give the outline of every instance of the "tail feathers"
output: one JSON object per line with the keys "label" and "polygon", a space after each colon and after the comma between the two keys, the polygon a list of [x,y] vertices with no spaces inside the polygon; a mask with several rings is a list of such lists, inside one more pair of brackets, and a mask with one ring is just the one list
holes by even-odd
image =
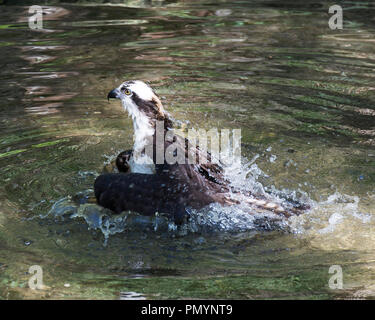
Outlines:
{"label": "tail feathers", "polygon": [[282,215],[288,218],[293,215],[299,215],[310,208],[310,207],[305,205],[301,205],[291,208],[285,208],[279,204],[265,200],[263,200],[252,198],[251,199],[247,198],[246,202],[262,209],[263,209],[274,212],[275,214]]}

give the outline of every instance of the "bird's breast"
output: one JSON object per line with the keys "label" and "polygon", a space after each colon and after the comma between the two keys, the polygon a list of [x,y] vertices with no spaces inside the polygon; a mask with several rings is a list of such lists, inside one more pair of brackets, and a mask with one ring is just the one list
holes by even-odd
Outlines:
{"label": "bird's breast", "polygon": [[133,173],[154,174],[155,174],[155,165],[151,158],[146,155],[142,155],[138,156],[135,156],[137,157],[132,156],[129,161],[130,172]]}

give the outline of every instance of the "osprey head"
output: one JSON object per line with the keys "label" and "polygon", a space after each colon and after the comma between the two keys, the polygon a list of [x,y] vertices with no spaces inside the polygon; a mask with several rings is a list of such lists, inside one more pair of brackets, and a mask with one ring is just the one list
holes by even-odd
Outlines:
{"label": "osprey head", "polygon": [[118,87],[109,92],[107,97],[109,101],[110,98],[120,99],[125,110],[134,118],[140,115],[145,116],[151,120],[163,120],[165,117],[165,112],[163,108],[162,104],[159,98],[155,93],[151,87],[142,81],[138,80],[133,81],[125,81]]}

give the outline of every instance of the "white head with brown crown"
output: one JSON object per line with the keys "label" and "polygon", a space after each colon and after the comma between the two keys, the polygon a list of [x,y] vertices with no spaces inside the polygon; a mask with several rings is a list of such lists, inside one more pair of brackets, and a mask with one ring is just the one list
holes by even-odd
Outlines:
{"label": "white head with brown crown", "polygon": [[[134,130],[134,145],[133,149],[134,153],[134,157],[137,163],[150,162],[151,159],[145,159],[140,156],[149,140],[155,133],[155,129],[156,121],[165,121],[165,128],[170,128],[172,124],[168,114],[166,113],[160,100],[151,87],[142,81],[138,80],[124,81],[121,85],[109,92],[107,98],[120,99],[123,107],[128,113],[132,117]],[[135,168],[134,168],[135,172],[141,172]]]}
{"label": "white head with brown crown", "polygon": [[150,121],[163,120],[166,116],[163,106],[159,98],[150,86],[142,81],[138,80],[125,81],[118,87],[109,92],[108,99],[113,98],[121,100],[124,108],[132,117],[141,117],[146,116]]}

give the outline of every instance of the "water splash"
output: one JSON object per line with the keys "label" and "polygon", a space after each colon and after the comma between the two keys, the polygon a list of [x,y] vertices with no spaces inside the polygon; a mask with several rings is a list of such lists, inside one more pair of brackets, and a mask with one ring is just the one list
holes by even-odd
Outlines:
{"label": "water splash", "polygon": [[[239,200],[239,204],[228,206],[223,206],[217,203],[212,204],[200,210],[187,209],[190,216],[188,221],[182,226],[178,227],[163,214],[157,214],[151,217],[143,216],[133,212],[124,212],[119,215],[112,215],[110,210],[101,207],[94,203],[93,189],[88,189],[71,197],[65,197],[55,202],[49,212],[40,218],[51,217],[61,219],[83,219],[90,230],[98,230],[104,235],[104,245],[112,235],[126,231],[141,230],[145,231],[167,233],[173,236],[182,236],[190,233],[223,232],[235,233],[256,230],[276,230],[290,231],[290,226],[287,219],[270,211],[253,206],[244,200],[249,192],[254,197],[261,197],[287,208],[292,201],[297,202],[312,203],[307,194],[299,190],[277,190],[274,186],[266,187],[261,183],[260,179],[269,177],[255,164],[260,155],[256,154],[250,161],[239,163],[234,162],[225,167],[224,174],[232,187],[240,192],[231,194],[231,198]],[[81,172],[77,175],[83,179],[95,177],[95,172]],[[106,169],[114,161],[113,156],[107,156],[105,162]]]}
{"label": "water splash", "polygon": [[59,200],[54,204],[46,215],[40,215],[39,218],[51,218],[62,221],[70,219],[81,219],[85,221],[89,230],[98,230],[104,235],[104,245],[106,245],[110,236],[129,230],[142,230],[159,232],[167,230],[169,222],[165,217],[158,215],[152,217],[144,216],[131,212],[124,212],[118,215],[113,215],[110,210],[93,203],[87,203],[87,199],[92,197],[93,190],[89,189],[76,195],[73,197],[65,197]]}

